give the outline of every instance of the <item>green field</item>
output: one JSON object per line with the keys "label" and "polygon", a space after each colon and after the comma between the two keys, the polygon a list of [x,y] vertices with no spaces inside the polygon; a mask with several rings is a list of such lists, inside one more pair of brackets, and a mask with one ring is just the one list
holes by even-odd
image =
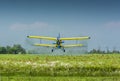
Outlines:
{"label": "green field", "polygon": [[22,55],[2,54],[0,56],[0,79],[3,81],[15,81],[19,78],[20,81],[57,81],[55,80],[60,81],[97,81],[118,81],[120,80],[119,75],[120,77],[120,55],[118,54],[87,54],[76,56],[56,56],[38,55],[32,55],[28,54]]}
{"label": "green field", "polygon": [[27,77],[18,77],[14,76],[11,76],[7,77],[2,77],[0,80],[1,81],[120,81],[120,78],[118,77],[29,77],[31,76]]}

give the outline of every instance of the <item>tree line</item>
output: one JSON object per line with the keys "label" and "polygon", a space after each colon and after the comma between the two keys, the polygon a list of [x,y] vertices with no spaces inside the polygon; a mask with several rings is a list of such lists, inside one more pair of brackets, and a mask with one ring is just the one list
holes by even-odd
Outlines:
{"label": "tree line", "polygon": [[112,50],[107,49],[106,51],[98,49],[93,49],[87,53],[92,54],[119,54],[120,52],[119,50],[115,50],[115,49],[111,51]]}
{"label": "tree line", "polygon": [[[28,51],[25,49],[19,44],[15,44],[12,46],[4,46],[6,47],[0,46],[0,54],[24,54],[28,53],[31,54],[36,53],[36,50],[35,49],[31,50],[28,50]],[[106,51],[99,49],[93,49],[89,51],[88,54],[117,54],[115,53],[120,54],[120,51],[118,50],[113,49],[111,52],[108,48]],[[37,50],[38,50],[38,49],[37,48]]]}
{"label": "tree line", "polygon": [[6,47],[0,46],[0,54],[26,54],[26,50],[19,44],[15,44],[12,46],[4,46]]}

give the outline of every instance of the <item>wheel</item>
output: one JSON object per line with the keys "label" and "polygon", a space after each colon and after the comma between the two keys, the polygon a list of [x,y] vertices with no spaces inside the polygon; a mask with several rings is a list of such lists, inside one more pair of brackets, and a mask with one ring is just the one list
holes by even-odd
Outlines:
{"label": "wheel", "polygon": [[65,52],[65,49],[63,49],[63,52]]}
{"label": "wheel", "polygon": [[51,52],[55,51],[53,50],[52,48]]}

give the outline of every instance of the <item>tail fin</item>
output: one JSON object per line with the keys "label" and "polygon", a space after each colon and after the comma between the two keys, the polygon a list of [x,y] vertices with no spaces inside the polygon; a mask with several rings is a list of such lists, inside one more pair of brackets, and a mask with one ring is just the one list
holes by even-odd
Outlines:
{"label": "tail fin", "polygon": [[59,34],[59,39],[60,37],[60,32]]}
{"label": "tail fin", "polygon": [[57,39],[59,40],[60,38],[60,34],[59,32]]}

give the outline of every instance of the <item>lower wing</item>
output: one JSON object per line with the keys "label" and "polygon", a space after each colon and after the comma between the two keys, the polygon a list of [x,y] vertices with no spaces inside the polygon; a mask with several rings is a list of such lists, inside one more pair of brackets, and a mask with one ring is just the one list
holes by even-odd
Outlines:
{"label": "lower wing", "polygon": [[35,44],[33,45],[38,46],[49,47],[55,47],[55,45],[49,44]]}
{"label": "lower wing", "polygon": [[64,48],[71,47],[82,47],[84,45],[82,44],[72,44],[70,45],[63,45]]}

